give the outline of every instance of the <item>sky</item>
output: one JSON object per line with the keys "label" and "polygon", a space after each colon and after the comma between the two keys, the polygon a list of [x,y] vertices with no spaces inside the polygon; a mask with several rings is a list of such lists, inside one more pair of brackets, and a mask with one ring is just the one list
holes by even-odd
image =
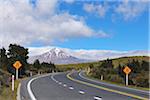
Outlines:
{"label": "sky", "polygon": [[5,47],[7,48],[10,43],[16,43],[26,47],[35,48],[45,48],[53,46],[57,47],[73,49],[81,49],[92,50],[90,49],[99,50],[117,50],[121,51],[138,50],[148,50],[149,34],[149,0],[136,0],[132,1],[124,0],[117,1],[113,0],[103,0],[105,1],[99,0],[0,0],[0,47]]}

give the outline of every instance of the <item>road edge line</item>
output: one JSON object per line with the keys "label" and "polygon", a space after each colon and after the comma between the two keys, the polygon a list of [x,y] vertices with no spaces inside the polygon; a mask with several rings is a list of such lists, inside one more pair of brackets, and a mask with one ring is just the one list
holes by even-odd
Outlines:
{"label": "road edge line", "polygon": [[37,79],[36,78],[32,78],[27,84],[27,88],[29,95],[32,100],[36,100],[36,99],[31,89],[31,86],[30,86],[33,80]]}
{"label": "road edge line", "polygon": [[102,89],[106,91],[107,91],[120,94],[123,95],[129,96],[135,98],[144,100],[148,100],[150,99],[146,98],[135,95],[124,92],[123,92],[116,90],[111,89],[100,86],[89,83],[75,79],[69,76],[73,73],[71,72],[67,74],[67,78],[78,83],[84,84],[89,86],[97,88]]}
{"label": "road edge line", "polygon": [[49,74],[43,75],[35,77],[29,80],[27,84],[27,90],[31,99],[32,100],[37,100],[35,96],[32,91],[31,87],[31,83],[35,80],[39,78],[45,77],[53,74],[51,73]]}
{"label": "road edge line", "polygon": [[[109,86],[113,86],[121,88],[128,89],[136,91],[145,93],[149,93],[149,91],[140,90],[128,87],[120,86],[114,85],[116,84],[113,84]],[[81,73],[84,73],[82,72],[83,71],[79,72],[79,76],[84,79],[87,80],[98,83],[105,84],[102,82],[98,82],[100,81],[94,80],[92,79],[82,75]],[[108,84],[107,82],[106,84]]]}

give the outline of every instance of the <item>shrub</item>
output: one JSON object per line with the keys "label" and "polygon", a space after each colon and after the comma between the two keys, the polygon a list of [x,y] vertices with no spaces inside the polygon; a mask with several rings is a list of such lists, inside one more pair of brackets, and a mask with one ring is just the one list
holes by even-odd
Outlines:
{"label": "shrub", "polygon": [[110,75],[106,76],[105,80],[106,78],[106,80],[118,83],[124,83],[124,81],[119,75],[113,74],[108,74]]}
{"label": "shrub", "polygon": [[136,75],[136,77],[132,78],[133,83],[137,86],[144,87],[150,88],[149,87],[149,80],[148,75],[144,74],[140,74]]}

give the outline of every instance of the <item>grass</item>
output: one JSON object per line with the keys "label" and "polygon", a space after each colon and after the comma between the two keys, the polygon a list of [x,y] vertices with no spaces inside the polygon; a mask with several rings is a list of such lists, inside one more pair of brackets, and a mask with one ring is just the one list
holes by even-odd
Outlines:
{"label": "grass", "polygon": [[2,87],[2,93],[0,95],[0,100],[16,100],[17,94],[17,89],[20,82],[20,80],[15,80],[15,84],[14,91],[13,93],[11,89],[12,89],[11,85],[10,87],[5,87],[7,86]]}
{"label": "grass", "polygon": [[105,80],[101,80],[97,78],[95,78],[91,76],[86,74],[86,78],[87,77],[91,79],[93,79],[99,81],[108,83],[120,86],[129,87],[130,88],[137,89],[141,90],[148,91],[150,90],[149,88],[139,87],[132,85],[125,86],[125,84],[119,83],[114,82]]}
{"label": "grass", "polygon": [[[84,63],[72,64],[66,64],[56,65],[56,68],[62,71],[66,71],[72,69],[77,69],[75,70],[81,69],[85,69],[91,64],[93,64],[93,66],[99,66],[99,64],[101,64],[103,60],[95,62]],[[118,67],[119,63],[120,64],[123,66],[124,66],[129,62],[133,60],[137,60],[141,62],[141,61],[145,61],[149,62],[150,57],[148,56],[133,56],[129,57],[125,57],[117,58],[112,59],[114,67],[114,68]]]}

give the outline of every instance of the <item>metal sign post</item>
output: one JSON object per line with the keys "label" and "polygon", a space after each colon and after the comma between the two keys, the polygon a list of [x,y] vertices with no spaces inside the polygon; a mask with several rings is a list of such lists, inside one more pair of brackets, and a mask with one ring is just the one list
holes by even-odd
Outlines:
{"label": "metal sign post", "polygon": [[18,69],[16,69],[16,80],[18,80]]}
{"label": "metal sign post", "polygon": [[128,86],[128,74],[126,74],[126,86]]}

